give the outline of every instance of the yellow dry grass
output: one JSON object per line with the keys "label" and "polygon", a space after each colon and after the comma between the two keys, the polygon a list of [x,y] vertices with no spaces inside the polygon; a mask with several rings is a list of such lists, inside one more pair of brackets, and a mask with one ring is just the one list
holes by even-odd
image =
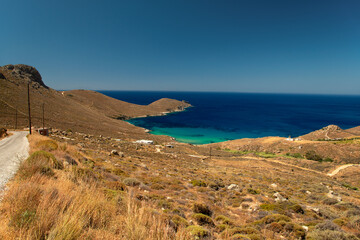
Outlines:
{"label": "yellow dry grass", "polygon": [[[89,239],[128,239],[132,240],[145,239],[188,239],[187,233],[183,230],[175,231],[171,228],[163,214],[154,212],[152,208],[136,200],[131,192],[113,191],[109,192],[102,186],[100,181],[83,180],[74,176],[71,166],[65,170],[52,169],[55,175],[48,175],[40,171],[34,172],[32,176],[25,179],[18,176],[9,184],[9,189],[6,193],[0,205],[0,239],[8,240],[17,239]],[[48,138],[38,135],[33,135],[29,137],[32,154],[39,149],[39,142],[48,141]],[[53,150],[54,155],[65,149],[68,154],[74,150],[68,146]],[[22,164],[33,164],[26,161]]]}

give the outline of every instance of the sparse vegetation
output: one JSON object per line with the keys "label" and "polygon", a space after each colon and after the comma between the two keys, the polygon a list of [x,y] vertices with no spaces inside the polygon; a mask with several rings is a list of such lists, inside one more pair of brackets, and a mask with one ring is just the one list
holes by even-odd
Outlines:
{"label": "sparse vegetation", "polygon": [[[279,239],[281,235],[288,239],[300,239],[322,236],[320,232],[331,231],[329,236],[355,236],[335,228],[331,230],[325,226],[344,228],[353,231],[358,228],[360,222],[355,204],[326,197],[329,192],[327,178],[313,173],[306,175],[293,174],[292,167],[275,170],[262,162],[247,159],[234,161],[214,160],[213,166],[205,162],[191,160],[184,157],[179,158],[153,154],[149,146],[131,150],[132,143],[124,142],[121,149],[129,149],[126,157],[120,159],[102,152],[88,151],[80,151],[74,146],[34,135],[30,137],[32,152],[31,157],[23,163],[0,207],[0,211],[5,214],[0,215],[0,238],[10,231],[12,238],[36,236],[45,239],[85,239],[160,239]],[[346,198],[345,193],[358,193],[347,186],[335,185],[334,191]],[[275,202],[273,196],[275,190],[288,199],[283,202]],[[292,155],[283,161],[303,161]],[[323,185],[313,180],[322,177]],[[59,147],[45,147],[45,142]],[[327,230],[320,230],[322,222]],[[308,232],[304,231],[303,225],[308,227]],[[315,206],[314,211],[306,206]],[[235,184],[229,189],[230,184]]]}

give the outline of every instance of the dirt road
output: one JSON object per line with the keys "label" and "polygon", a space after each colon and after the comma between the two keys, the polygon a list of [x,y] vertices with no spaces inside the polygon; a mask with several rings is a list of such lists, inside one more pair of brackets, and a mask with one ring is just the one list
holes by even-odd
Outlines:
{"label": "dirt road", "polygon": [[3,190],[6,183],[16,172],[19,166],[20,162],[28,157],[29,143],[26,137],[28,132],[11,132],[14,134],[0,141],[0,191]]}
{"label": "dirt road", "polygon": [[349,167],[360,167],[360,164],[345,164],[347,165],[343,165],[336,168],[336,169],[326,175],[330,176],[333,176],[339,173],[340,171]]}

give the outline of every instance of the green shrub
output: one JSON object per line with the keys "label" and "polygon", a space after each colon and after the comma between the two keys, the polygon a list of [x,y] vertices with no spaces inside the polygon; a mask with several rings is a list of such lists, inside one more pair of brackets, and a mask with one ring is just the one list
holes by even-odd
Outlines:
{"label": "green shrub", "polygon": [[359,189],[356,187],[354,187],[346,183],[342,184],[342,186],[343,186],[350,190],[355,190],[355,191]]}
{"label": "green shrub", "polygon": [[260,208],[267,211],[271,211],[275,210],[276,206],[275,204],[262,204],[261,203]]}
{"label": "green shrub", "polygon": [[333,220],[333,224],[334,223],[339,226],[344,226],[348,223],[348,219],[343,217],[342,218],[338,218]]}
{"label": "green shrub", "polygon": [[216,226],[219,232],[222,232],[229,228],[229,225],[225,224],[220,224]]}
{"label": "green shrub", "polygon": [[335,160],[331,159],[333,158],[327,157],[322,160],[325,162],[332,162]]}
{"label": "green shrub", "polygon": [[205,182],[201,180],[193,180],[190,182],[193,186],[206,187],[207,186],[206,182]]}
{"label": "green shrub", "polygon": [[201,225],[215,226],[215,225],[213,221],[210,217],[201,213],[195,213],[197,214],[193,214],[193,217],[198,224]]}
{"label": "green shrub", "polygon": [[189,225],[188,221],[184,218],[180,216],[176,215],[175,214],[172,218],[172,222],[175,224],[176,228],[181,227],[188,227]]}
{"label": "green shrub", "polygon": [[231,220],[227,217],[223,215],[220,215],[215,218],[216,221],[221,223],[224,224],[229,224],[227,225],[231,224]]}
{"label": "green shrub", "polygon": [[250,188],[246,190],[248,191],[247,192],[251,194],[254,194],[255,195],[260,193],[260,191],[255,189]]}
{"label": "green shrub", "polygon": [[210,232],[206,229],[203,228],[203,227],[195,225],[192,225],[186,228],[186,229],[190,234],[196,238],[201,239],[201,238],[205,238],[209,236],[210,236]]}
{"label": "green shrub", "polygon": [[303,156],[299,153],[286,153],[285,155],[290,157],[297,158],[303,158]]}
{"label": "green shrub", "polygon": [[270,223],[283,221],[285,222],[289,222],[292,220],[287,216],[279,214],[274,214],[266,216],[259,221],[257,222],[259,223],[266,224],[270,224]]}
{"label": "green shrub", "polygon": [[305,156],[306,158],[306,159],[310,160],[314,160],[315,161],[321,162],[323,161],[322,157],[317,154],[314,150],[313,150],[306,152]]}
{"label": "green shrub", "polygon": [[294,211],[296,213],[304,214],[305,211],[304,210],[299,204],[295,204],[291,206],[290,209]]}

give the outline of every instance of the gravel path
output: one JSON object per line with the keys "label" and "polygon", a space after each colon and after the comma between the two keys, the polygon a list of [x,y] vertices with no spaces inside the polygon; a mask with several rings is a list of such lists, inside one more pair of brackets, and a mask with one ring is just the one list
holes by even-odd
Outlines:
{"label": "gravel path", "polygon": [[13,177],[17,170],[21,161],[25,159],[30,155],[28,154],[29,148],[29,143],[26,137],[29,132],[12,132],[13,135],[4,139],[0,141],[0,192],[4,188],[7,181]]}
{"label": "gravel path", "polygon": [[360,164],[345,164],[347,165],[343,165],[338,167],[334,170],[326,175],[330,176],[333,176],[337,174],[342,170],[349,167],[360,167]]}

